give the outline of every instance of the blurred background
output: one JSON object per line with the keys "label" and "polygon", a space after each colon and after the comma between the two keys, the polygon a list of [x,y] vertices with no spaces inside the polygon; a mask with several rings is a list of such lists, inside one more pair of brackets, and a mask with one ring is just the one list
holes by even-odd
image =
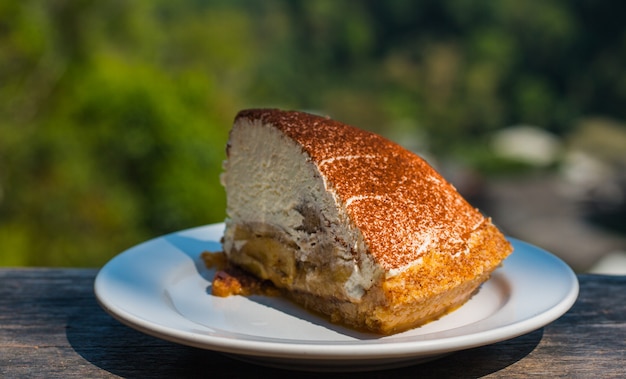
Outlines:
{"label": "blurred background", "polygon": [[626,2],[581,0],[519,1],[515,0],[385,1],[223,1],[24,0],[0,2],[0,266],[98,267],[126,248],[162,234],[224,220],[225,196],[218,179],[229,129],[238,110],[253,107],[275,107],[316,112],[383,135],[424,156],[474,204],[490,216],[507,234],[541,246],[564,259],[578,272],[619,272],[626,248],[626,60]]}

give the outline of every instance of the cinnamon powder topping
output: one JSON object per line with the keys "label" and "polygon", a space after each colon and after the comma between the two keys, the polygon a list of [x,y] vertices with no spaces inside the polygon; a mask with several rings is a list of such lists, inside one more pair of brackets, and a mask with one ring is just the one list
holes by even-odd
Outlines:
{"label": "cinnamon powder topping", "polygon": [[486,221],[482,214],[463,199],[453,186],[449,183],[419,156],[380,136],[327,118],[300,112],[269,109],[242,110],[235,119],[244,118],[273,126],[300,145],[325,178],[329,190],[334,191],[345,207],[355,226],[360,229],[374,259],[387,270],[400,268],[414,261],[427,251],[438,251],[443,254],[455,255],[466,251],[469,235]]}

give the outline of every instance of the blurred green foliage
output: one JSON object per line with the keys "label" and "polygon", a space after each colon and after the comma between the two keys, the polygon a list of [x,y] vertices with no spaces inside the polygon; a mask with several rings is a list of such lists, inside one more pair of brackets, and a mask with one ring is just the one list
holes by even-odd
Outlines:
{"label": "blurred green foliage", "polygon": [[241,108],[267,106],[315,111],[382,134],[408,146],[440,155],[461,156],[470,164],[494,169],[485,149],[485,137],[494,130],[517,123],[534,124],[559,134],[566,134],[578,118],[591,114],[626,119],[626,34],[623,19],[626,3],[618,1],[519,1],[515,0],[381,1],[166,1],[27,0],[0,2],[0,265],[98,266],[131,245],[166,232],[224,220],[225,197],[218,181],[227,135],[234,115]]}

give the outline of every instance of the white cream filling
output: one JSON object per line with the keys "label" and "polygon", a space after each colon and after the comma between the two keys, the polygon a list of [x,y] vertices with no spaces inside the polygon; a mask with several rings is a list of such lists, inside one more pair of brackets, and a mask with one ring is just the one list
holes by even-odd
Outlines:
{"label": "white cream filling", "polygon": [[[330,259],[338,266],[346,267],[352,272],[339,289],[347,297],[358,300],[380,275],[382,270],[365,251],[365,244],[359,230],[352,225],[344,210],[337,206],[338,201],[321,176],[317,168],[300,146],[273,127],[242,119],[232,128],[230,140],[230,156],[224,163],[224,172],[221,176],[221,181],[227,191],[227,228],[225,236],[225,250],[229,249],[234,242],[237,249],[243,241],[233,241],[233,232],[228,225],[253,222],[265,223],[280,227],[298,246],[296,259],[303,262],[315,262],[314,254],[320,254],[320,246],[333,246],[322,259]],[[314,232],[303,230],[304,217],[299,207],[310,206],[320,218],[320,230]],[[353,256],[354,252],[361,255],[358,260]]]}

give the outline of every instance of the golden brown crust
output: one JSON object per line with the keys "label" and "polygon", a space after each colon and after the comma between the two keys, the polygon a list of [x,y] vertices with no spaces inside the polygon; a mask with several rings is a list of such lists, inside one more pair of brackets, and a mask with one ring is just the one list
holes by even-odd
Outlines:
{"label": "golden brown crust", "polygon": [[485,220],[481,213],[465,201],[448,182],[421,158],[398,145],[380,136],[330,119],[301,112],[270,109],[242,110],[237,117],[272,125],[297,142],[310,157],[344,205],[355,226],[360,229],[374,259],[386,270],[398,269],[416,260],[427,251],[436,247],[440,251],[453,254],[467,251],[467,241],[471,232],[481,227]]}
{"label": "golden brown crust", "polygon": [[434,250],[424,254],[422,264],[416,265],[394,277],[383,281],[369,290],[365,297],[358,302],[341,301],[337,299],[322,298],[306,293],[295,292],[286,294],[307,308],[329,316],[331,321],[351,326],[355,328],[388,335],[404,331],[424,324],[437,319],[458,308],[476,293],[480,285],[486,281],[501,262],[511,251],[510,245],[501,236],[500,232],[490,222],[470,236],[470,253],[459,257],[443,256]]}
{"label": "golden brown crust", "polygon": [[247,296],[256,294],[261,295],[275,296],[279,294],[279,290],[269,281],[261,279],[236,266],[226,258],[225,252],[202,252],[201,258],[207,268],[215,270],[214,278],[212,279],[211,290],[212,295],[220,297],[227,297],[237,295]]}

